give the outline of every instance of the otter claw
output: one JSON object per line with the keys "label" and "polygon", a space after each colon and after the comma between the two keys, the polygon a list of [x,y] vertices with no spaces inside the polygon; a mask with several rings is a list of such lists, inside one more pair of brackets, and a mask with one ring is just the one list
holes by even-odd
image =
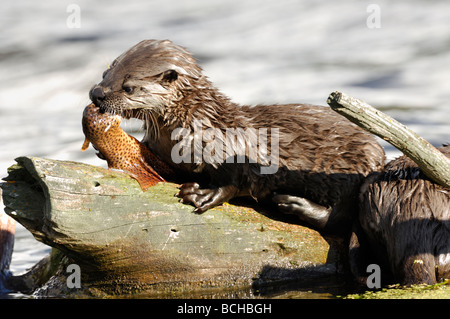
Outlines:
{"label": "otter claw", "polygon": [[176,195],[182,198],[182,203],[190,203],[195,206],[194,213],[201,214],[205,212],[209,209],[219,205],[227,201],[235,196],[238,190],[235,186],[231,185],[216,188],[202,189],[198,183],[189,183],[181,185],[180,192]]}
{"label": "otter claw", "polygon": [[176,196],[181,198],[180,202],[186,204],[191,204],[197,208],[194,209],[194,213],[200,214],[213,207],[221,203],[214,197],[217,193],[217,189],[201,189],[199,183],[186,183],[181,186],[179,191]]}

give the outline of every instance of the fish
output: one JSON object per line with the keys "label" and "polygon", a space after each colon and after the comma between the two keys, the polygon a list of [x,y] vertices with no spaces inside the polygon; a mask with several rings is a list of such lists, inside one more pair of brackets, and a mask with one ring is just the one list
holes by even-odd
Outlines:
{"label": "fish", "polygon": [[155,155],[143,144],[134,137],[126,133],[120,126],[122,119],[120,115],[113,114],[106,112],[102,112],[101,109],[92,103],[84,108],[82,119],[82,126],[85,140],[82,146],[81,151],[88,149],[91,143],[99,153],[98,156],[107,161],[108,169],[114,169],[123,171],[138,182],[142,190],[146,191],[151,187],[159,183],[167,181],[157,172],[162,172],[168,176],[174,173],[169,166]]}

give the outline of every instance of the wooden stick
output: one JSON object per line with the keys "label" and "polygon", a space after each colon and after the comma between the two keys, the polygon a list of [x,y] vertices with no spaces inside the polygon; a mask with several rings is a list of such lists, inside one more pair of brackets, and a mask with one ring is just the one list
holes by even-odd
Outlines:
{"label": "wooden stick", "polygon": [[340,92],[333,92],[328,97],[327,102],[333,110],[344,116],[354,123],[366,130],[380,137],[388,142],[412,159],[431,180],[445,187],[450,188],[450,160],[427,141],[400,123],[361,100],[349,96]]}

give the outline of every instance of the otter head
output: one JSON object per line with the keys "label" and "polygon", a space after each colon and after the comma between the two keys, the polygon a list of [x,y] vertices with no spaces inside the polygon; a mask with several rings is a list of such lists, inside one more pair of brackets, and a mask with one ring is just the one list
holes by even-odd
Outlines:
{"label": "otter head", "polygon": [[[198,79],[202,76],[200,67],[196,63],[195,59],[183,48],[174,44],[168,40],[159,41],[155,40],[144,40],[131,48],[114,60],[110,67],[104,72],[102,81],[92,87],[89,93],[90,98],[94,104],[108,112],[121,115],[127,118],[132,117],[148,120],[149,118],[153,120],[159,117],[164,118],[168,108],[184,97],[183,88],[188,87],[192,80]],[[176,114],[171,112],[172,116]]]}

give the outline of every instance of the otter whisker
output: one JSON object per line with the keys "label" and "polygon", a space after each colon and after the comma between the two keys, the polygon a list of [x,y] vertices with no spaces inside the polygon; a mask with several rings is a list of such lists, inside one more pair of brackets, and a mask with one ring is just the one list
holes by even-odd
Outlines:
{"label": "otter whisker", "polygon": [[154,133],[154,139],[159,139],[160,133],[159,123],[158,123],[157,119],[154,114],[151,113],[149,114],[152,122],[152,125]]}
{"label": "otter whisker", "polygon": [[136,116],[139,119],[143,120],[146,127],[145,128],[147,132],[147,135],[153,140],[158,139],[159,137],[159,127],[157,119],[153,113],[154,112],[149,112],[143,109],[140,109]]}

